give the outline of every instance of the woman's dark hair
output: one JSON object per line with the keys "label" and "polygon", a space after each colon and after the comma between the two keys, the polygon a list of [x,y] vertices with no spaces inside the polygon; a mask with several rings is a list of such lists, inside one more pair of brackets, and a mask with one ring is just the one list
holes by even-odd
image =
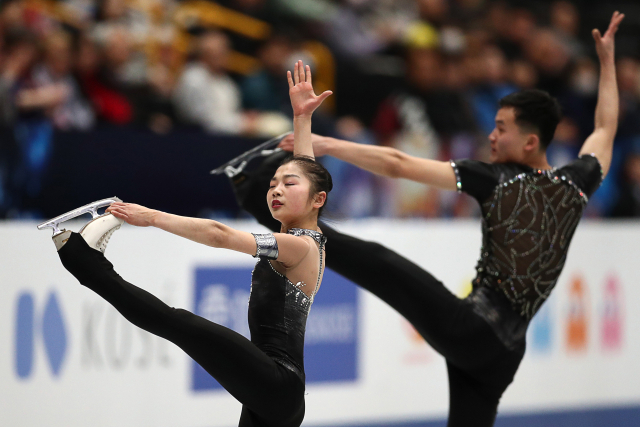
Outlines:
{"label": "woman's dark hair", "polygon": [[297,164],[303,171],[305,175],[311,182],[311,192],[310,197],[323,191],[326,192],[327,196],[323,205],[318,212],[318,217],[320,217],[327,203],[328,197],[328,193],[332,190],[333,186],[332,177],[326,168],[320,163],[311,157],[302,155],[294,155],[284,159],[281,165],[293,162]]}
{"label": "woman's dark hair", "polygon": [[500,99],[499,104],[500,108],[509,107],[514,108],[515,118],[516,124],[520,127],[534,131],[539,137],[542,148],[546,150],[553,138],[557,126],[561,119],[561,108],[557,100],[544,91],[533,89],[531,90],[524,90],[510,94]]}

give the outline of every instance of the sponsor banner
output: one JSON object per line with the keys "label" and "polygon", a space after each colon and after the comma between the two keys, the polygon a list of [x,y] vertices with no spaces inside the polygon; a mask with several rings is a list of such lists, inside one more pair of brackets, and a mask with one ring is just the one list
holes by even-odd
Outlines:
{"label": "sponsor banner", "polygon": [[[237,426],[241,405],[205,374],[177,346],[136,328],[93,292],[81,286],[62,266],[47,233],[37,231],[33,223],[0,223],[0,410],[3,426],[47,425],[84,426]],[[553,424],[563,413],[576,416],[594,408],[603,408],[594,419],[620,420],[623,415],[639,425],[640,387],[640,312],[634,309],[640,290],[636,285],[640,258],[640,223],[583,222],[578,228],[558,285],[529,327],[527,353],[515,379],[501,400],[501,420],[524,420],[503,425],[525,425],[531,413]],[[328,270],[308,319],[305,355],[307,378],[305,425],[426,425],[427,420],[443,420],[448,410],[448,388],[444,360],[420,338],[411,325],[381,301]],[[158,230],[125,226],[112,237],[106,255],[121,276],[153,294],[171,306],[188,309],[246,335],[246,309],[254,259],[246,255],[205,247]],[[481,242],[479,224],[472,221],[369,221],[340,223],[337,228],[361,238],[380,242],[431,272],[458,296],[468,292]],[[256,223],[236,222],[228,224],[247,231],[264,232]],[[613,421],[599,425],[625,425]],[[79,230],[81,222],[68,227]]]}

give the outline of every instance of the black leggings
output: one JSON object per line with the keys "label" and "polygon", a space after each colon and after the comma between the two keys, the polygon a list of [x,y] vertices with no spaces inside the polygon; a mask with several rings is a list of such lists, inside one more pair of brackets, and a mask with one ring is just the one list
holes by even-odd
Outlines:
{"label": "black leggings", "polygon": [[[327,239],[327,266],[383,300],[409,321],[433,348],[446,358],[449,380],[450,405],[448,427],[479,427],[492,426],[495,420],[499,399],[512,380],[524,354],[524,345],[518,350],[510,351],[499,340],[488,323],[474,312],[471,302],[459,299],[429,273],[405,258],[377,243],[365,241],[343,234],[322,223],[321,228]],[[278,163],[275,156],[268,160],[255,172],[238,177],[233,182],[239,203],[262,224],[276,231],[280,225],[271,216],[263,199]]]}
{"label": "black leggings", "polygon": [[113,266],[100,252],[90,248],[79,234],[73,233],[68,241],[58,252],[64,267],[78,279],[81,284],[91,289],[111,304],[127,319],[135,325],[151,333],[166,339],[177,345],[199,364],[243,405],[239,426],[243,427],[266,426],[298,427],[304,418],[304,382],[298,375],[276,363],[246,338],[229,329],[209,321],[188,311],[170,307],[151,294],[125,281],[114,271]]}

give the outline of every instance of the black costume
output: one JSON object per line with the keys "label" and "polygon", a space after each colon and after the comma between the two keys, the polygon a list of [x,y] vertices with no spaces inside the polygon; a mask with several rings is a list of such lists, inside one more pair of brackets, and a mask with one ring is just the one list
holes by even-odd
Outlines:
{"label": "black costume", "polygon": [[[249,322],[251,341],[231,330],[184,310],[170,307],[151,294],[125,281],[114,271],[113,266],[100,251],[92,249],[78,233],[72,233],[68,241],[58,252],[64,266],[85,286],[94,291],[111,304],[126,318],[138,327],[173,342],[197,362],[243,405],[239,427],[298,427],[304,418],[304,401],[305,379],[303,359],[304,336],[307,316],[320,279],[320,274],[313,295],[308,297],[300,288],[304,283],[294,284],[273,268],[269,260],[278,258],[277,241],[272,234],[255,235],[260,259],[253,270],[249,306]],[[320,244],[320,273],[322,269],[322,255],[326,237],[312,230],[292,229],[289,234],[310,236]]]}
{"label": "black costume", "polygon": [[[518,164],[490,164],[466,160],[451,163],[456,174],[458,190],[471,194],[482,206],[483,245],[472,292],[466,299],[459,299],[428,272],[380,244],[361,240],[338,232],[324,224],[320,227],[330,241],[327,266],[385,301],[407,319],[435,350],[446,358],[450,385],[450,408],[448,425],[452,427],[491,426],[494,422],[500,397],[512,381],[525,351],[525,335],[530,319],[549,295],[564,264],[569,243],[588,199],[601,183],[602,173],[597,159],[592,156],[584,156],[565,167],[542,172]],[[234,177],[234,187],[241,206],[256,217],[260,223],[272,229],[277,226],[266,207],[258,203],[258,196],[265,193],[282,157],[274,154],[255,171]]]}

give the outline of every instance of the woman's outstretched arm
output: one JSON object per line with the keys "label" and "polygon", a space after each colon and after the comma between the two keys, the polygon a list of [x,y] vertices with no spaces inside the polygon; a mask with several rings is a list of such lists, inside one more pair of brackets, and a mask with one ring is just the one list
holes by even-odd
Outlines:
{"label": "woman's outstretched arm", "polygon": [[[238,230],[216,221],[205,219],[180,216],[156,210],[150,209],[140,205],[128,203],[114,203],[106,210],[131,225],[144,227],[152,226],[193,241],[212,247],[228,249],[256,256],[257,248],[255,238],[251,233]],[[277,260],[287,267],[296,265],[305,257],[309,250],[309,244],[306,240],[293,236],[281,234],[275,234],[279,249],[279,255]]]}
{"label": "woman's outstretched arm", "polygon": [[205,219],[180,216],[144,207],[140,205],[129,203],[113,203],[106,211],[134,226],[146,227],[152,226],[202,244],[214,247],[234,250],[252,255],[256,254],[256,245],[254,237],[249,233],[234,229],[216,221]]}

